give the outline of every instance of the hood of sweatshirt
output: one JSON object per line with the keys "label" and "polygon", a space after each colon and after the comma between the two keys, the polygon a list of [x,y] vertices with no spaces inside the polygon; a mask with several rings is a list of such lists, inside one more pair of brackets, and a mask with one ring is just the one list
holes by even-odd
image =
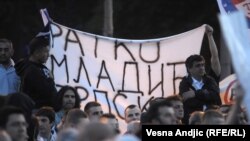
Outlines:
{"label": "hood of sweatshirt", "polygon": [[30,62],[28,59],[29,58],[25,58],[20,60],[15,64],[15,67],[14,65],[17,75],[19,75],[20,77],[24,76],[25,68],[26,70],[29,66]]}

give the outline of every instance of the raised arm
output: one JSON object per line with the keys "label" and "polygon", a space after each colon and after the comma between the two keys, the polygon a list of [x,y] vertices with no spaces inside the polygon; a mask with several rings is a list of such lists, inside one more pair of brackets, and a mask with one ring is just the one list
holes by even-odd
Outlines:
{"label": "raised arm", "polygon": [[221,71],[221,67],[220,63],[219,58],[217,47],[214,40],[213,33],[213,29],[210,25],[206,25],[206,33],[208,38],[210,51],[211,53],[211,67],[214,72],[217,76],[220,76]]}
{"label": "raised arm", "polygon": [[239,82],[236,86],[235,90],[236,94],[235,97],[235,101],[229,112],[227,117],[226,124],[231,124],[236,125],[234,124],[239,124],[239,120],[240,120],[238,115],[239,115],[241,111],[241,107],[245,94],[245,93],[242,88],[240,83]]}

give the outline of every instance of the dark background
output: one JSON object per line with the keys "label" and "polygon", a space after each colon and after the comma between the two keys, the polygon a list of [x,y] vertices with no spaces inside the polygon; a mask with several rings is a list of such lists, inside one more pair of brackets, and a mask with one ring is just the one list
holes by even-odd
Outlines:
{"label": "dark background", "polygon": [[[200,26],[203,24],[210,24],[214,29],[214,35],[217,46],[220,48],[220,30],[217,15],[219,12],[218,6],[216,0],[113,0],[114,37],[129,39],[149,39],[169,36],[181,33]],[[39,10],[42,8],[47,8],[50,16],[54,21],[63,25],[83,31],[101,35],[103,31],[103,4],[104,0],[24,0],[0,0],[0,38],[7,38],[12,40],[15,49],[14,60],[16,61],[21,58],[26,54],[25,48],[30,40],[43,28],[43,22]],[[202,50],[202,54],[207,58],[210,56],[206,39],[205,37],[204,40]]]}

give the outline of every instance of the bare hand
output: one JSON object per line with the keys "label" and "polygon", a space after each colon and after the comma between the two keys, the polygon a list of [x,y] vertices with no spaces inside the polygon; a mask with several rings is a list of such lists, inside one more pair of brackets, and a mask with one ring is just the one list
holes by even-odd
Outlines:
{"label": "bare hand", "polygon": [[213,29],[210,25],[206,24],[205,29],[206,27],[206,34],[211,35],[212,35],[213,31]]}

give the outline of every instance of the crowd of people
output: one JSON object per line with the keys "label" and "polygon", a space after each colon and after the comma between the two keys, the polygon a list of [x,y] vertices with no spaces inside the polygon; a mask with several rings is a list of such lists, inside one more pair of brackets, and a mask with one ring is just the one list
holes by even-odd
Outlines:
{"label": "crowd of people", "polygon": [[187,74],[180,83],[179,88],[179,94],[165,97],[158,97],[151,100],[146,111],[141,111],[138,105],[128,105],[124,111],[124,120],[127,125],[127,130],[123,134],[120,129],[118,119],[114,113],[104,113],[102,105],[96,101],[90,101],[80,109],[80,98],[78,93],[74,87],[68,86],[63,86],[57,91],[53,77],[50,71],[44,64],[47,60],[49,56],[49,38],[46,33],[39,34],[29,43],[29,56],[15,63],[11,58],[14,52],[11,41],[7,39],[0,39],[0,79],[1,83],[0,88],[0,140],[3,141],[137,141],[141,140],[142,132],[141,126],[145,124],[156,125],[214,125],[235,124],[244,125],[248,124],[248,120],[246,110],[242,105],[244,94],[239,84],[235,91],[237,95],[233,104],[227,105],[222,103],[219,95],[220,91],[219,87],[220,67],[217,49],[212,35],[213,31],[212,27],[206,24],[206,34],[208,38],[211,55],[211,72],[206,73],[205,68],[205,59],[200,55],[190,55],[185,62]]}

